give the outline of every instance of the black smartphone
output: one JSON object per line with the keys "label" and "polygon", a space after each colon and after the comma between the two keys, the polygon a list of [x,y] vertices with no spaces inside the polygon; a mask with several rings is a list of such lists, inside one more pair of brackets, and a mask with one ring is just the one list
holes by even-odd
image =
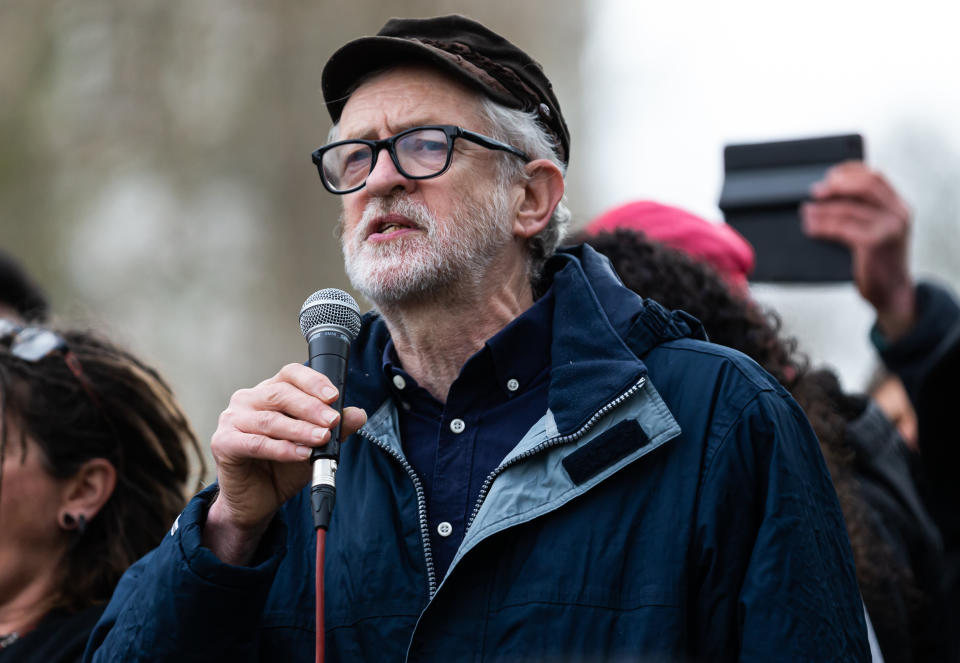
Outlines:
{"label": "black smartphone", "polygon": [[724,181],[719,205],[727,223],[740,232],[752,244],[756,254],[756,265],[750,281],[816,283],[847,281],[852,279],[851,257],[848,248],[838,243],[808,238],[802,230],[798,207],[810,198],[809,191],[812,184],[821,179],[831,166],[847,160],[862,160],[864,156],[863,139],[859,134],[845,134],[804,139],[757,143],[727,145],[724,149]]}

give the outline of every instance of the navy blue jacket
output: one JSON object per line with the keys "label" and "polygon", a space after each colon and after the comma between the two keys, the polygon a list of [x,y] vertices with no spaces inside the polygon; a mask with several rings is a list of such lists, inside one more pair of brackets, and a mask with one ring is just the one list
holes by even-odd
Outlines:
{"label": "navy blue jacket", "polygon": [[[529,431],[518,431],[516,446],[487,480],[458,553],[443,579],[433,569],[421,483],[401,452],[396,410],[379,365],[387,331],[381,319],[368,315],[352,351],[346,398],[370,413],[368,423],[342,447],[336,507],[328,536],[325,579],[327,656],[330,661],[869,661],[863,615],[844,523],[817,442],[800,408],[770,376],[738,352],[688,337],[701,334],[697,321],[634,295],[622,286],[604,258],[584,247],[558,254],[549,264],[556,292],[548,411]],[[162,545],[127,571],[91,640],[86,661],[311,661],[313,656],[314,542],[306,490],[282,508],[250,569],[224,565],[200,541],[210,491],[194,498]]]}

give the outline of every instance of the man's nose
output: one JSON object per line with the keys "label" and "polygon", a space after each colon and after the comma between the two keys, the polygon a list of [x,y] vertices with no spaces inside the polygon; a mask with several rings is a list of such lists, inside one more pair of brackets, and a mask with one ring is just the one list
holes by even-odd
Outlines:
{"label": "man's nose", "polygon": [[399,189],[411,192],[416,185],[416,181],[408,178],[401,174],[392,160],[388,150],[384,147],[380,152],[374,167],[367,177],[365,188],[370,196],[382,196],[390,194]]}

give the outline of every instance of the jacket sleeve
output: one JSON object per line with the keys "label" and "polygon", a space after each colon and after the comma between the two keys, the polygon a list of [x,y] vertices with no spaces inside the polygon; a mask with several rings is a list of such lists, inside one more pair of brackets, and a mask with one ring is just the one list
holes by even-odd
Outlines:
{"label": "jacket sleeve", "polygon": [[[919,459],[916,480],[920,484],[926,504],[942,532],[948,558],[955,560],[960,554],[957,550],[960,539],[960,518],[956,505],[960,497],[960,488],[956,479],[956,469],[960,463],[960,446],[957,442],[956,428],[957,390],[955,385],[957,370],[960,365],[960,305],[949,290],[930,283],[920,283],[917,287],[917,321],[906,337],[888,344],[874,326],[870,336],[886,366],[901,378],[917,413],[919,429]],[[958,573],[949,573],[950,578],[958,578]]]}
{"label": "jacket sleeve", "polygon": [[738,654],[740,661],[870,661],[870,656],[862,605],[844,520],[816,438],[800,408],[782,389],[759,392],[718,435],[719,443],[709,446],[700,485],[694,551],[698,576],[694,581],[697,641],[703,643],[703,650],[696,653],[708,661]]}
{"label": "jacket sleeve", "polygon": [[916,286],[916,321],[910,332],[904,337],[892,342],[886,340],[875,323],[871,330],[870,338],[887,368],[901,379],[916,408],[918,403],[920,381],[938,355],[944,340],[952,329],[960,325],[960,306],[948,290],[935,284],[923,282]]}
{"label": "jacket sleeve", "polygon": [[252,567],[238,567],[225,564],[201,544],[202,530],[208,507],[215,494],[214,486],[193,498],[159,546],[128,569],[121,579],[107,608],[91,635],[83,658],[84,662],[204,661],[256,661],[258,656],[257,626],[278,565],[285,553],[283,544],[285,527],[278,517],[269,528]]}

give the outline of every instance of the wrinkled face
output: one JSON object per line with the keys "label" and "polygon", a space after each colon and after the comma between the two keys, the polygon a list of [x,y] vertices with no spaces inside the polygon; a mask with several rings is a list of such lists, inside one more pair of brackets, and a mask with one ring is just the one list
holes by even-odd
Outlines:
{"label": "wrinkled face", "polygon": [[[394,304],[415,299],[429,298],[458,283],[479,282],[513,242],[510,188],[498,185],[496,160],[503,157],[476,144],[457,140],[449,169],[437,178],[413,181],[400,175],[386,151],[381,152],[363,190],[343,196],[342,243],[347,273],[354,287],[377,305]],[[402,67],[373,77],[353,92],[342,113],[338,138],[383,139],[411,127],[432,124],[451,124],[482,133],[490,133],[479,113],[479,95],[446,76],[429,69]]]}
{"label": "wrinkled face", "polygon": [[66,537],[58,524],[61,493],[61,484],[45,469],[43,453],[39,446],[27,437],[25,450],[21,443],[19,430],[9,417],[4,424],[7,436],[0,478],[0,579],[0,605],[4,604],[41,571],[57,563]]}

